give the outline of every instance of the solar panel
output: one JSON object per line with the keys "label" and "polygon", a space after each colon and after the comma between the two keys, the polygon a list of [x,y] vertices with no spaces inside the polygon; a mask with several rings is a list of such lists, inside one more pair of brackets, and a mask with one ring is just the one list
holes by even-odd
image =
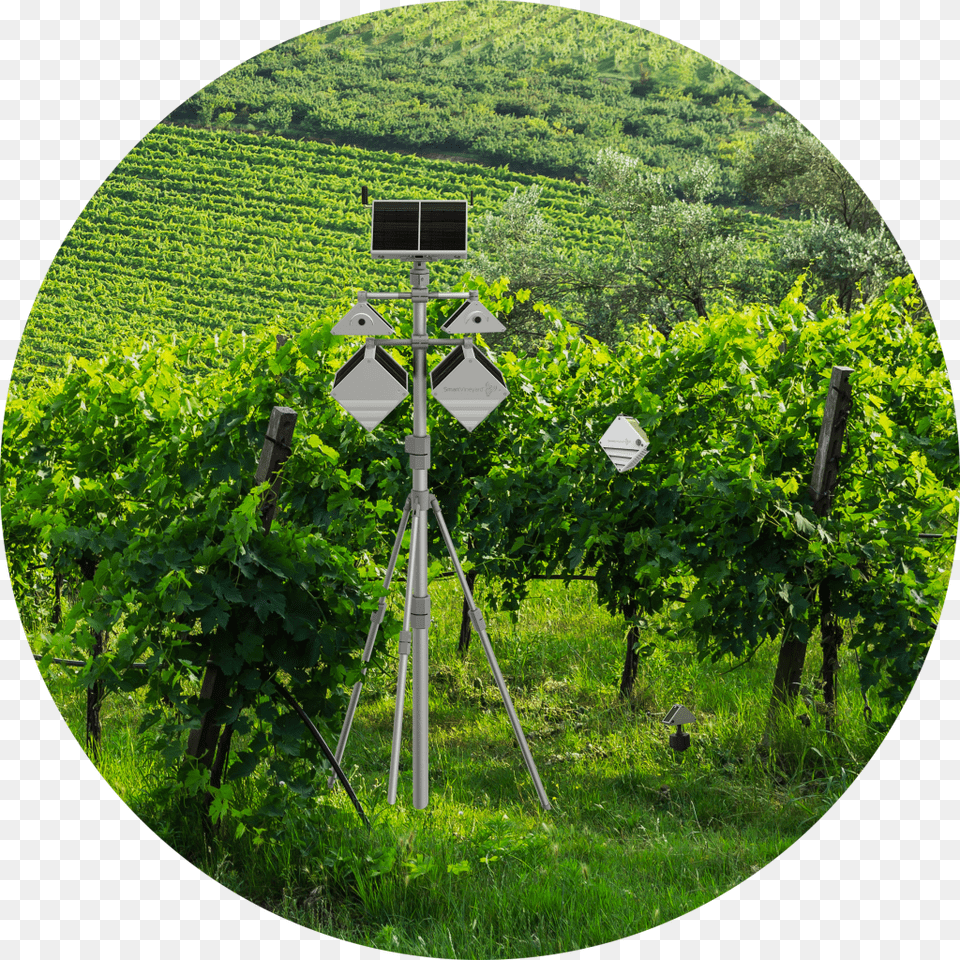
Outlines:
{"label": "solar panel", "polygon": [[429,260],[446,259],[461,259],[467,257],[467,201],[395,200],[383,201],[373,200],[372,207],[371,252],[372,257],[392,259],[412,259],[418,256]]}

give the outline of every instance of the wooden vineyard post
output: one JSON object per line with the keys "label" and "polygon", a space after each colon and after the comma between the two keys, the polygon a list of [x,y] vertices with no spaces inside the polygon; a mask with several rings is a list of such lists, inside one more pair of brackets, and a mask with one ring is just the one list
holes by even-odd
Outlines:
{"label": "wooden vineyard post", "polygon": [[[101,706],[105,698],[106,692],[104,680],[97,680],[87,688],[85,716],[85,734],[86,744],[96,762],[100,760],[102,728],[101,721]],[[100,558],[85,556],[79,562],[80,571],[84,581],[93,581]],[[89,663],[94,663],[104,652],[108,635],[106,630],[93,633],[94,643]],[[59,595],[57,599],[59,606]]]}
{"label": "wooden vineyard post", "polygon": [[64,583],[64,578],[62,574],[56,573],[54,579],[54,592],[53,607],[51,617],[51,627],[55,630],[60,626],[62,619],[62,594]]}
{"label": "wooden vineyard post", "polygon": [[625,699],[629,698],[633,690],[638,673],[640,659],[637,647],[640,637],[640,630],[636,623],[632,622],[637,615],[638,611],[637,603],[630,599],[621,610],[630,625],[627,631],[624,663],[619,690],[619,699]]}
{"label": "wooden vineyard post", "polygon": [[279,471],[292,451],[291,445],[297,417],[296,412],[290,408],[277,406],[273,408],[254,482],[258,486],[269,481],[272,485],[261,504],[261,516],[264,526],[264,532],[269,533],[275,516],[280,487]]}
{"label": "wooden vineyard post", "polygon": [[201,701],[210,701],[213,705],[202,717],[200,728],[191,730],[188,737],[187,756],[197,757],[204,766],[211,766],[220,726],[213,723],[212,718],[218,708],[226,701],[228,691],[226,681],[221,669],[210,663],[206,668],[201,688],[200,697]]}
{"label": "wooden vineyard post", "polygon": [[[852,368],[835,366],[832,371],[809,490],[816,515],[822,517],[829,512],[838,476],[839,462],[852,396],[849,381]],[[762,744],[767,745],[780,706],[790,701],[798,693],[806,652],[806,643],[788,636],[781,644],[775,676],[766,732]],[[821,639],[824,655],[822,674],[825,685],[825,698],[829,677],[828,725],[833,724],[830,715],[834,707],[836,663],[840,632],[832,617],[829,580],[819,586],[821,605]]]}
{"label": "wooden vineyard post", "polygon": [[[458,653],[461,658],[466,657],[469,650],[470,638],[472,630],[471,623],[469,615],[470,611],[469,605],[465,597],[463,601],[460,631],[458,643]],[[474,568],[465,574],[468,587],[472,595],[474,590],[478,573],[478,569]]]}
{"label": "wooden vineyard post", "polygon": [[[839,473],[839,466],[846,426],[851,408],[852,392],[849,382],[851,368],[837,366],[833,368],[812,478],[809,488],[814,511],[818,517],[826,517],[830,511]],[[819,585],[822,660],[821,675],[825,703],[827,730],[834,731],[836,716],[836,676],[839,664],[838,653],[842,637],[842,631],[833,613],[831,577],[827,576]]]}
{"label": "wooden vineyard post", "polygon": [[[86,715],[86,743],[96,760],[100,760],[102,731],[101,718],[101,706],[106,695],[105,684],[103,680],[97,680],[87,690]],[[94,633],[95,640],[92,655],[94,661],[103,654],[105,647],[106,631]]]}
{"label": "wooden vineyard post", "polygon": [[829,513],[838,478],[840,457],[852,400],[852,391],[848,381],[852,368],[835,366],[832,371],[830,385],[825,407],[811,482],[809,488],[814,510],[817,516],[824,517]]}
{"label": "wooden vineyard post", "polygon": [[[229,694],[229,683],[218,666],[210,663],[206,669],[200,695],[201,700],[208,700],[213,704],[203,716],[200,728],[190,731],[186,753],[211,769],[211,785],[220,786],[234,726],[229,723],[221,735],[220,725],[214,722],[213,717],[226,701]],[[276,511],[281,481],[279,471],[292,451],[291,446],[297,415],[291,408],[276,406],[272,411],[254,481],[255,487],[271,481],[271,486],[262,500],[260,511],[265,533],[269,533]]]}

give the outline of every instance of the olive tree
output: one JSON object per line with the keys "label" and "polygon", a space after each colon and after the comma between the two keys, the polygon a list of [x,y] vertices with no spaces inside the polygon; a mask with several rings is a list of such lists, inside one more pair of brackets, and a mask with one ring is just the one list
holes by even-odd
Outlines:
{"label": "olive tree", "polygon": [[[543,299],[562,307],[567,317],[595,339],[611,344],[621,339],[625,328],[645,320],[667,336],[679,320],[706,316],[709,305],[721,301],[737,287],[733,277],[743,276],[747,257],[743,242],[736,236],[725,210],[709,203],[719,176],[717,167],[700,158],[681,174],[670,178],[646,168],[636,158],[604,148],[590,166],[589,188],[592,199],[621,227],[615,241],[596,249],[561,248],[557,235],[539,206],[541,191],[536,185],[512,195],[497,214],[489,214],[481,221],[472,244],[477,251],[469,267],[487,280],[508,276],[512,288],[532,291],[531,303]],[[531,311],[520,311],[510,319],[516,336],[542,336],[542,320]]]}
{"label": "olive tree", "polygon": [[911,270],[896,241],[866,194],[828,148],[792,117],[777,117],[762,129],[738,158],[737,170],[742,193],[760,203],[801,217],[800,222],[788,221],[782,233],[778,254],[782,268],[790,276],[804,270],[812,284],[807,301],[814,306],[833,296],[844,310],[851,310],[857,302],[867,302],[881,293],[892,278],[909,274]]}
{"label": "olive tree", "polygon": [[856,181],[824,144],[792,117],[782,116],[773,119],[760,130],[749,146],[741,151],[737,161],[737,172],[741,189],[746,196],[764,205],[787,211],[791,209],[802,214],[817,214],[864,235],[884,224],[880,215]]}

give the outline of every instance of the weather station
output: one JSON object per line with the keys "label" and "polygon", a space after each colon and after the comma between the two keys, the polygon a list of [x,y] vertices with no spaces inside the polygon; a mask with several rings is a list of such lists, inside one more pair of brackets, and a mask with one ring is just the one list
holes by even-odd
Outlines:
{"label": "weather station", "polygon": [[[399,656],[387,802],[396,803],[407,671],[412,660],[412,743],[413,807],[424,810],[429,803],[429,644],[431,605],[428,587],[428,518],[432,512],[461,586],[473,628],[478,635],[543,810],[552,809],[497,661],[482,613],[477,607],[438,502],[428,486],[432,444],[427,429],[427,389],[438,402],[468,431],[474,430],[510,393],[502,375],[469,334],[504,331],[501,322],[480,302],[478,292],[432,292],[429,287],[428,261],[459,259],[467,257],[468,200],[372,200],[364,186],[361,203],[371,211],[371,257],[412,262],[409,292],[360,292],[355,305],[331,328],[334,335],[366,337],[365,342],[336,374],[331,395],[370,432],[412,392],[413,407],[412,432],[404,439],[411,472],[411,491],[407,496],[383,581],[384,591],[390,589],[408,522],[411,528],[403,618],[398,648]],[[362,657],[362,674],[353,688],[335,752],[336,763],[341,762],[387,603],[384,596],[373,614]],[[413,309],[412,336],[408,339],[393,338],[394,329],[370,302],[380,300],[410,300]],[[465,300],[442,324],[443,333],[463,336],[432,338],[427,333],[426,303],[439,298]],[[412,349],[413,377],[385,351],[384,345]],[[454,347],[427,376],[427,352],[435,346]]]}

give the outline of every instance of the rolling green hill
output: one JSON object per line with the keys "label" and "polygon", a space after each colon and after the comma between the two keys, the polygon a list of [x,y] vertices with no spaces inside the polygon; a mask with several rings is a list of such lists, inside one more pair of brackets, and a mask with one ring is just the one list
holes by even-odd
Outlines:
{"label": "rolling green hill", "polygon": [[[391,9],[341,21],[292,39],[238,66],[199,92],[171,114],[170,121],[268,132],[385,149],[451,155],[531,173],[578,178],[601,147],[616,147],[658,170],[673,171],[690,162],[692,153],[727,163],[738,143],[766,118],[760,112],[775,108],[769,98],[721,65],[664,37],[603,17],[563,8],[492,0],[458,0]],[[725,198],[735,200],[736,187],[728,177]]]}
{"label": "rolling green hill", "polygon": [[[541,183],[545,208],[569,242],[585,249],[614,232],[612,221],[582,212],[585,188],[574,184],[480,167],[258,135],[200,131],[162,125],[145,137],[116,168],[75,223],[44,280],[21,344],[14,375],[15,382],[62,370],[68,356],[98,356],[107,344],[160,332],[251,330],[266,321],[293,332],[325,312],[334,313],[360,289],[405,289],[408,269],[398,262],[376,261],[369,256],[369,219],[360,202],[360,187],[367,184],[374,198],[466,196],[475,190],[474,218],[497,207],[516,188]],[[464,271],[461,261],[433,264],[431,273],[437,285],[455,286]]]}

